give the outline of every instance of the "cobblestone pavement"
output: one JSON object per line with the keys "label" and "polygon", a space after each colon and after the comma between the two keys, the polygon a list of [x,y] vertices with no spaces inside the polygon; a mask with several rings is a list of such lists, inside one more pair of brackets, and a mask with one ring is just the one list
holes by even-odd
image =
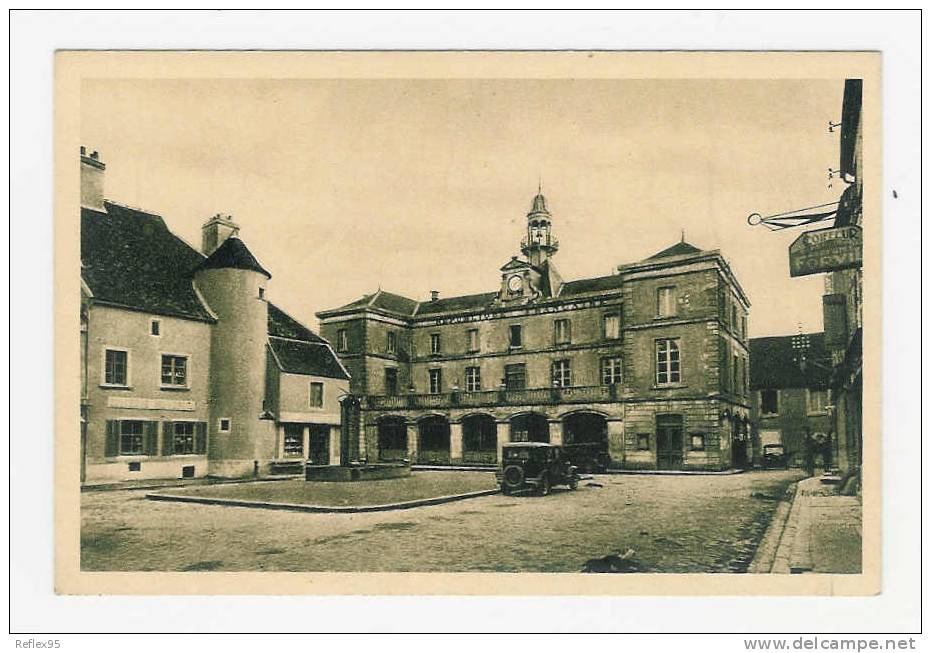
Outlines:
{"label": "cobblestone pavement", "polygon": [[149,501],[139,490],[84,493],[82,497],[82,566],[83,570],[294,571],[496,571],[573,572],[611,568],[651,572],[744,572],[787,486],[803,476],[794,470],[755,472],[726,476],[671,476],[601,475],[583,483],[575,493],[558,487],[548,497],[509,497],[495,495],[443,505],[388,512],[356,514],[312,514]]}

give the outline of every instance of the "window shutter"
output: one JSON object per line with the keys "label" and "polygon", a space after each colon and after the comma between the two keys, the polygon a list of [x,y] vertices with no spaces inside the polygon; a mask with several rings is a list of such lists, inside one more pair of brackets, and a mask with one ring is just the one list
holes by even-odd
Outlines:
{"label": "window shutter", "polygon": [[197,422],[195,425],[195,453],[202,454],[206,454],[206,422]]}
{"label": "window shutter", "polygon": [[148,421],[144,423],[144,441],[143,445],[144,455],[153,456],[157,455],[157,445],[158,425],[158,421]]}
{"label": "window shutter", "polygon": [[116,420],[106,420],[106,431],[105,454],[106,457],[114,457],[119,455],[119,422]]}
{"label": "window shutter", "polygon": [[162,456],[169,456],[173,455],[173,423],[169,421],[162,422]]}

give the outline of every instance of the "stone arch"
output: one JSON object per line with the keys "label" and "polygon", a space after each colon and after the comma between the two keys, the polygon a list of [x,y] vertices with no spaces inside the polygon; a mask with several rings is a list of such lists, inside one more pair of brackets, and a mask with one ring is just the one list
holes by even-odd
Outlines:
{"label": "stone arch", "polygon": [[511,416],[509,420],[509,438],[511,442],[529,441],[532,442],[550,442],[549,430],[549,420],[545,414],[534,412],[521,412]]}
{"label": "stone arch", "polygon": [[563,442],[567,456],[581,469],[585,471],[604,471],[610,463],[607,419],[605,415],[599,412],[588,410],[577,410],[564,415],[562,420],[563,428]]}
{"label": "stone arch", "polygon": [[418,439],[417,456],[417,462],[435,464],[448,464],[450,460],[450,424],[447,416],[436,414],[428,414],[417,420],[417,435]]}
{"label": "stone arch", "polygon": [[497,423],[493,415],[486,413],[472,413],[461,418],[463,440],[462,445],[462,452],[463,462],[493,464],[497,462]]}
{"label": "stone arch", "polygon": [[376,422],[378,449],[378,457],[380,461],[394,461],[406,459],[408,455],[408,444],[407,427],[408,421],[405,417],[398,415],[381,415]]}

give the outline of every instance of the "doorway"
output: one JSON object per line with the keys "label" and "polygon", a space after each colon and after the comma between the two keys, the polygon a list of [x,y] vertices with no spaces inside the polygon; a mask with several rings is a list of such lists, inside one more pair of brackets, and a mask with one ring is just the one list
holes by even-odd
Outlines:
{"label": "doorway", "polygon": [[330,465],[329,452],[330,426],[323,424],[309,424],[308,459],[309,464],[314,465]]}
{"label": "doorway", "polygon": [[656,460],[656,466],[658,470],[682,470],[683,456],[683,419],[681,415],[656,415],[656,445],[657,449]]}

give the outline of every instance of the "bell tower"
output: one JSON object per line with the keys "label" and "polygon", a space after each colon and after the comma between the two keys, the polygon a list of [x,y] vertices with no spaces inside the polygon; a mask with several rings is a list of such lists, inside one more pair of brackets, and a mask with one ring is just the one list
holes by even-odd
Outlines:
{"label": "bell tower", "polygon": [[558,249],[558,241],[551,234],[552,217],[547,208],[546,200],[542,193],[542,187],[538,187],[538,194],[533,198],[531,210],[527,215],[527,233],[521,243],[521,252],[526,256],[529,263],[536,268],[540,268]]}

